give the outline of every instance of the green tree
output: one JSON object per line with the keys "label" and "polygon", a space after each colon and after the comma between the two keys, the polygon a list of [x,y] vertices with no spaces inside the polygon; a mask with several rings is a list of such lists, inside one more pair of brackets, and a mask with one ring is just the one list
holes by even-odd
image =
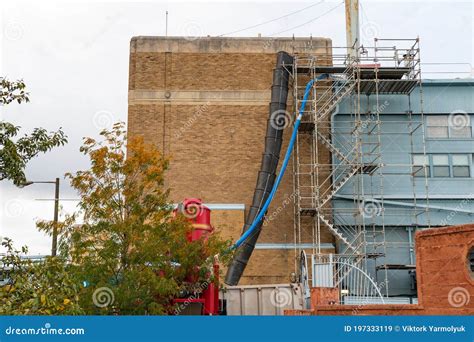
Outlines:
{"label": "green tree", "polygon": [[75,315],[84,313],[79,304],[79,287],[76,281],[68,271],[66,264],[62,259],[48,257],[43,260],[35,261],[25,258],[28,251],[25,246],[20,250],[14,249],[12,241],[6,237],[2,242],[2,247],[6,248],[6,252],[0,259],[0,263],[3,275],[7,282],[0,289],[0,315]]}
{"label": "green tree", "polygon": [[[12,241],[7,238],[1,243],[6,252],[0,258],[0,269],[7,282],[0,287],[0,314],[78,314],[83,313],[78,304],[78,289],[77,282],[67,271],[67,264],[61,258],[48,258],[35,262],[25,257],[28,251],[25,246],[20,250],[14,250]],[[67,142],[65,135],[61,130],[48,133],[44,128],[37,128],[30,134],[17,138],[20,128],[11,123],[4,121],[0,121],[0,181],[6,179],[11,180],[15,185],[20,185],[26,181],[24,172],[27,162],[39,154],[50,150]],[[29,94],[25,91],[26,87],[23,81],[10,81],[5,78],[0,77],[0,106],[5,106],[13,102],[21,103],[29,102]]]}
{"label": "green tree", "polygon": [[[170,300],[186,290],[192,282],[208,280],[214,257],[228,249],[230,242],[221,240],[217,234],[211,235],[207,240],[190,243],[186,237],[193,229],[183,215],[174,216],[169,200],[169,190],[165,186],[164,177],[169,163],[154,146],[144,143],[142,138],[127,140],[124,123],[117,123],[112,129],[101,131],[101,142],[87,137],[81,151],[90,157],[91,169],[66,175],[80,195],[79,212],[66,218],[58,228],[60,234],[59,247],[60,255],[70,260],[74,273],[79,281],[88,285],[81,289],[80,300],[81,307],[89,314],[164,314],[170,310]],[[39,222],[39,228],[51,233],[52,222]],[[225,252],[224,263],[231,257]],[[83,217],[83,223],[76,224],[79,217]]]}
{"label": "green tree", "polygon": [[[31,134],[17,138],[20,128],[11,123],[4,121],[0,121],[0,180],[9,179],[16,185],[20,185],[26,181],[24,171],[28,161],[35,157],[40,153],[46,152],[57,146],[64,145],[67,141],[65,134],[61,129],[55,132],[49,132],[43,128],[35,128]],[[4,78],[0,78],[0,105],[5,106],[15,101],[19,103],[29,102],[29,95],[25,90],[25,85],[23,81],[10,81]]]}

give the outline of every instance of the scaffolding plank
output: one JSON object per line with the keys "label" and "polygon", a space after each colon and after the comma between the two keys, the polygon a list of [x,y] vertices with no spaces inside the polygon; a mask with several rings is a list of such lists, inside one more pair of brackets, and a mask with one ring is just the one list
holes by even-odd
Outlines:
{"label": "scaffolding plank", "polygon": [[378,82],[378,94],[409,94],[414,89],[418,82],[417,80],[411,80],[389,79],[378,79],[380,80],[372,79],[360,79],[360,92],[368,95],[377,93],[377,87],[376,82]]}
{"label": "scaffolding plank", "polygon": [[[412,71],[412,68],[406,67],[387,67],[365,66],[361,65],[358,69],[357,67],[351,69],[352,71],[356,71],[360,73],[360,78],[363,79],[400,79],[411,71]],[[347,66],[316,66],[312,67],[308,66],[297,66],[297,74],[306,74],[312,71],[318,74],[328,73],[331,74],[343,74],[347,72]]]}
{"label": "scaffolding plank", "polygon": [[303,216],[315,216],[316,214],[316,208],[301,208],[300,210],[300,214]]}

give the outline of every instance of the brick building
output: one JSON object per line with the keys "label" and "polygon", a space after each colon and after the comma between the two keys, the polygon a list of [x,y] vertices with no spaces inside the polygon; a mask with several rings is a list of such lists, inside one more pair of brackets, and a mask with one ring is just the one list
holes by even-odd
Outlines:
{"label": "brick building", "polygon": [[[173,201],[178,202],[187,197],[198,197],[211,206],[213,223],[221,232],[224,237],[235,241],[241,234],[245,213],[251,202],[263,150],[273,70],[277,51],[286,51],[290,53],[331,54],[331,40],[324,38],[203,38],[193,40],[175,37],[136,37],[131,40],[130,63],[128,128],[130,136],[143,135],[146,141],[157,145],[171,160],[167,180]],[[291,272],[295,271],[294,228],[293,203],[287,203],[293,192],[293,181],[291,172],[287,172],[268,213],[278,212],[278,218],[265,226],[240,284],[287,283]],[[323,231],[321,245],[329,252],[334,252],[334,240],[329,232]],[[284,132],[282,151],[286,149],[290,129]],[[309,231],[302,241],[311,243]],[[321,151],[321,158],[329,158],[329,153]],[[292,113],[291,102],[288,108]]]}

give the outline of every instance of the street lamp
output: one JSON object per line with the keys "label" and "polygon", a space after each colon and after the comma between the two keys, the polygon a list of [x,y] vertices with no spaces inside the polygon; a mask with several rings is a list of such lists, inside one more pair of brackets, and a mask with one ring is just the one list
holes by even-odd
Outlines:
{"label": "street lamp", "polygon": [[53,223],[54,221],[52,236],[52,249],[51,254],[53,257],[56,256],[57,248],[57,234],[58,236],[57,227],[58,222],[59,200],[59,178],[56,178],[55,181],[27,181],[21,184],[21,187],[30,186],[28,185],[35,184],[55,184],[55,197],[54,202],[55,200],[54,209],[54,216]]}

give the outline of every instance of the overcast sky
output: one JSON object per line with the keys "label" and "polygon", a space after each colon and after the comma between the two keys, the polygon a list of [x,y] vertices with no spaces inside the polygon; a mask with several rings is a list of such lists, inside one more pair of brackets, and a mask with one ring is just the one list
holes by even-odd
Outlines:
{"label": "overcast sky", "polygon": [[[30,163],[26,174],[30,180],[51,180],[61,176],[61,204],[65,211],[74,211],[76,195],[63,180],[63,173],[87,168],[88,162],[78,151],[83,136],[96,136],[100,129],[120,120],[127,121],[127,102],[129,42],[134,35],[165,35],[165,11],[169,12],[168,35],[216,36],[268,21],[309,6],[321,1],[298,2],[294,1],[282,2],[258,1],[238,2],[116,1],[97,2],[87,1],[70,1],[52,2],[43,0],[28,2],[1,0],[0,75],[13,79],[23,78],[31,94],[31,103],[19,105],[13,104],[1,109],[1,118],[22,127],[22,132],[29,132],[35,127],[43,127],[52,130],[62,127],[69,137],[68,145],[41,156]],[[446,70],[467,72],[458,77],[468,77],[472,73],[473,55],[473,3],[449,1],[361,1],[361,28],[362,42],[367,45],[374,37],[393,38],[421,38],[422,61],[426,63],[466,63],[461,65],[443,66]],[[50,239],[35,230],[35,220],[52,218],[54,186],[49,184],[36,184],[19,190],[4,180],[0,185],[0,236],[12,237],[18,245],[29,244],[31,254],[46,254],[50,252]],[[283,31],[280,36],[318,36],[332,38],[334,46],[345,46],[344,6],[341,1],[324,1],[308,9],[264,25],[232,34],[234,36],[272,36]],[[426,65],[425,70],[441,70],[440,66]],[[435,78],[443,75],[425,73],[426,78]]]}

